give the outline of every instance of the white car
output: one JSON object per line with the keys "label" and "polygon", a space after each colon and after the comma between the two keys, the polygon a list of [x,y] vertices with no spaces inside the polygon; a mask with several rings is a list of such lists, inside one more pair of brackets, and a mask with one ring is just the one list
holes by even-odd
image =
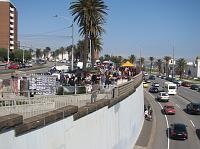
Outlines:
{"label": "white car", "polygon": [[153,85],[151,86],[158,87],[159,87],[159,83],[153,83]]}
{"label": "white car", "polygon": [[160,92],[157,96],[157,100],[160,101],[167,101],[168,103],[169,99],[169,94],[165,92]]}

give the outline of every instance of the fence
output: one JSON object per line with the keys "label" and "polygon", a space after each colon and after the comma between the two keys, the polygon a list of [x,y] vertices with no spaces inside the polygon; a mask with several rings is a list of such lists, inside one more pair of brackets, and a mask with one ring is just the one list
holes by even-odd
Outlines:
{"label": "fence", "polygon": [[0,116],[8,115],[9,114],[14,113],[22,115],[24,119],[40,114],[53,110],[70,105],[81,107],[86,105],[97,100],[105,99],[109,99],[116,98],[125,94],[126,94],[135,88],[135,87],[142,79],[142,75],[140,74],[131,79],[130,81],[124,80],[120,80],[115,84],[105,88],[105,87],[101,85],[98,90],[91,91],[90,93],[73,95],[57,95],[28,97],[30,98],[24,97],[18,96],[18,97],[6,99],[0,98]]}

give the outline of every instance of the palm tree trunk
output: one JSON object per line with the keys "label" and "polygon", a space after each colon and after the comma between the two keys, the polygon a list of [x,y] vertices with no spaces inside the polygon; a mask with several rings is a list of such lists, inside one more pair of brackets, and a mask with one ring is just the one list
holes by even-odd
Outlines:
{"label": "palm tree trunk", "polygon": [[88,32],[86,32],[85,37],[84,45],[83,58],[83,70],[86,70],[86,66],[88,53]]}
{"label": "palm tree trunk", "polygon": [[95,49],[94,44],[95,46],[94,42],[95,40],[93,36],[91,39],[91,59],[92,67],[94,67],[95,61]]}

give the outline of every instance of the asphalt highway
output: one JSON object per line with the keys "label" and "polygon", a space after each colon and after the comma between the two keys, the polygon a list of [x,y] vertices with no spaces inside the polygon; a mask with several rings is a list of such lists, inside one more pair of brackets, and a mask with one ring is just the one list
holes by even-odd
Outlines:
{"label": "asphalt highway", "polygon": [[[200,115],[191,115],[185,112],[186,105],[191,101],[200,102],[200,93],[184,87],[179,87],[177,95],[170,95],[170,101],[174,103],[176,111],[176,115],[164,115],[162,111],[162,107],[167,103],[159,102],[155,100],[157,94],[153,94],[149,93],[148,89],[145,89],[145,97],[150,98],[148,99],[154,101],[152,105],[153,106],[154,116],[156,116],[156,130],[153,143],[151,146],[152,149],[195,149],[200,148],[200,135],[199,131],[200,127]],[[169,126],[174,123],[182,123],[186,125],[187,125],[188,137],[188,139],[184,141],[174,140],[170,139],[168,136],[168,130]],[[164,84],[165,80],[163,80],[159,78],[155,79],[157,80],[153,80],[153,82],[157,82],[159,83],[161,87],[158,89],[162,90],[162,85]]]}

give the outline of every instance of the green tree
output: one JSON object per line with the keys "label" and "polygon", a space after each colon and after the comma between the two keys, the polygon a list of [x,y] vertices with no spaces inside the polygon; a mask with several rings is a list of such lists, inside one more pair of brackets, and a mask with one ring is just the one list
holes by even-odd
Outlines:
{"label": "green tree", "polygon": [[145,62],[145,58],[143,57],[142,57],[139,59],[140,63],[140,68],[143,72],[145,69],[145,65],[144,67]]}
{"label": "green tree", "polygon": [[43,53],[41,49],[36,49],[36,58],[38,59],[42,57]]}
{"label": "green tree", "polygon": [[162,59],[157,59],[156,64],[156,65],[158,68],[159,74],[161,74],[162,70]]}
{"label": "green tree", "polygon": [[136,59],[136,57],[133,53],[132,55],[130,55],[129,59],[131,63],[134,63]]}
{"label": "green tree", "polygon": [[164,57],[165,63],[166,68],[165,66],[166,77],[167,76],[169,76],[169,62],[171,59],[171,57],[170,56],[166,56]]}
{"label": "green tree", "polygon": [[50,47],[46,47],[43,51],[44,57],[44,59],[48,58],[49,53],[51,50],[51,48]]}
{"label": "green tree", "polygon": [[104,60],[108,61],[111,60],[111,56],[107,54],[104,55]]}
{"label": "green tree", "polygon": [[62,56],[62,60],[63,60],[63,56],[65,52],[64,46],[63,48],[62,46],[59,50],[59,52]]}
{"label": "green tree", "polygon": [[[70,9],[71,11],[72,16],[74,16],[74,20],[77,21],[79,28],[80,28],[79,31],[82,36],[84,36],[84,40],[83,59],[83,68],[85,71],[86,67],[88,51],[88,44],[92,29],[98,25],[99,25],[105,21],[104,16],[106,14],[105,9],[106,11],[107,7],[102,0],[78,0],[76,1],[71,3]],[[94,47],[93,49],[95,49]]]}
{"label": "green tree", "polygon": [[149,59],[151,63],[150,70],[150,75],[152,73],[152,69],[153,65],[154,57],[149,57]]}
{"label": "green tree", "polygon": [[185,59],[183,58],[181,58],[177,60],[177,65],[176,69],[179,75],[180,75],[180,79],[181,79],[186,67],[187,63]]}
{"label": "green tree", "polygon": [[3,61],[7,60],[7,49],[3,48],[0,48],[0,61]]}

